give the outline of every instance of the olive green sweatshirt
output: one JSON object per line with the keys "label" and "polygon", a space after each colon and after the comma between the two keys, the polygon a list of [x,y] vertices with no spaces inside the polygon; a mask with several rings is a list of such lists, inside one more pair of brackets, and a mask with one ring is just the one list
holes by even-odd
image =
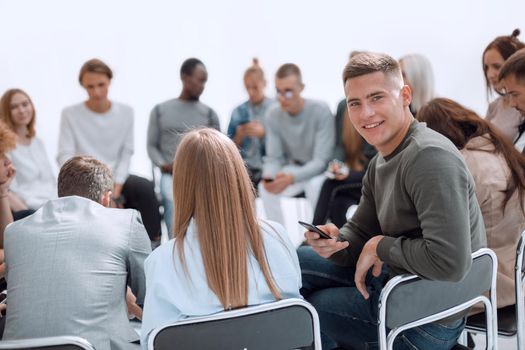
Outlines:
{"label": "olive green sweatshirt", "polygon": [[358,208],[353,217],[341,230],[342,239],[349,241],[349,247],[333,255],[330,259],[340,264],[355,266],[364,244],[373,236],[384,235],[377,248],[378,257],[389,266],[391,276],[409,272],[430,280],[460,281],[471,267],[471,253],[486,244],[484,223],[475,193],[474,182],[459,151],[447,138],[426,127],[426,124],[414,121],[403,141],[392,153],[385,157],[378,154],[371,161],[363,182],[362,197]]}

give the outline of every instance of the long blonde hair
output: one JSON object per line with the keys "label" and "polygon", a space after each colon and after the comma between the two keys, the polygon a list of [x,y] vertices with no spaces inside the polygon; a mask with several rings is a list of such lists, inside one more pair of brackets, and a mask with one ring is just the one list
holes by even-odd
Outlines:
{"label": "long blonde hair", "polygon": [[186,266],[184,254],[184,242],[191,219],[194,219],[208,285],[218,298],[225,310],[248,305],[248,256],[253,255],[260,267],[270,290],[276,299],[282,299],[266,260],[262,235],[256,216],[254,201],[255,194],[244,163],[236,146],[227,136],[213,129],[206,128],[189,131],[182,139],[177,149],[173,168],[174,226],[175,248],[182,264]]}

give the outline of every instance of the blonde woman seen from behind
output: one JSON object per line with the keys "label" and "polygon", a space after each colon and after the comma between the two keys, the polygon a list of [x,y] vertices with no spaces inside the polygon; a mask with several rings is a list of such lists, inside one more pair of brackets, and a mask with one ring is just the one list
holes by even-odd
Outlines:
{"label": "blonde woman seen from behind", "polygon": [[192,131],[185,135],[178,147],[173,166],[174,226],[174,238],[153,252],[145,263],[147,292],[145,300],[142,330],[142,347],[146,349],[149,335],[153,329],[193,316],[200,316],[292,297],[300,297],[301,275],[295,250],[282,226],[274,222],[260,221],[256,218],[253,188],[247,171],[236,145],[226,136],[215,130],[206,128]]}

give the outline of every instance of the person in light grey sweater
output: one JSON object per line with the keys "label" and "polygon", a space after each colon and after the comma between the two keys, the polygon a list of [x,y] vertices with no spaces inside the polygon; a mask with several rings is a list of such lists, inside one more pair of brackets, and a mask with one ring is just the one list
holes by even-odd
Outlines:
{"label": "person in light grey sweater", "polygon": [[[363,180],[362,196],[357,210],[350,221],[340,230],[332,224],[318,227],[331,235],[332,239],[319,239],[319,234],[312,232],[304,233],[311,247],[303,247],[298,250],[303,279],[302,295],[318,310],[323,338],[323,350],[338,347],[357,349],[377,347],[378,338],[377,321],[379,297],[384,286],[392,276],[407,273],[418,275],[422,278],[441,281],[461,281],[472,265],[471,253],[485,246],[485,229],[480,208],[476,198],[474,182],[462,156],[452,142],[415,120],[409,109],[411,98],[411,88],[403,83],[400,68],[396,60],[384,54],[363,53],[352,58],[345,68],[343,75],[349,117],[356,130],[379,152],[371,161]],[[465,313],[453,317],[406,330],[394,341],[394,349],[449,349],[454,346],[465,325]]]}
{"label": "person in light grey sweater", "polygon": [[182,63],[180,74],[183,87],[179,97],[156,105],[151,112],[147,134],[147,149],[149,157],[155,166],[159,167],[161,171],[160,188],[164,213],[164,218],[168,231],[169,236],[173,236],[172,221],[173,217],[172,170],[173,162],[177,147],[184,133],[192,129],[200,127],[209,127],[220,131],[220,125],[218,117],[214,110],[198,100],[203,92],[208,75],[204,64],[196,58],[189,58]]}
{"label": "person in light grey sweater", "polygon": [[91,155],[108,165],[114,175],[115,182],[112,194],[113,206],[136,209],[140,212],[150,239],[154,247],[160,243],[160,222],[159,204],[155,194],[152,182],[144,178],[129,174],[129,168],[131,157],[134,151],[133,123],[134,119],[133,109],[124,104],[109,100],[108,95],[110,83],[113,76],[111,69],[103,62],[97,59],[92,59],[83,64],[79,76],[79,82],[88,94],[88,100],[65,108],[62,113],[57,160],[60,166],[73,156],[78,155]]}
{"label": "person in light grey sweater", "polygon": [[289,63],[281,66],[277,72],[275,81],[279,104],[270,107],[266,115],[267,130],[266,135],[266,155],[263,161],[263,180],[259,186],[259,192],[268,218],[284,224],[280,201],[281,196],[295,196],[303,192],[314,209],[321,185],[324,178],[323,173],[332,155],[335,136],[333,117],[327,104],[319,101],[301,98],[301,93],[304,87],[299,67]]}

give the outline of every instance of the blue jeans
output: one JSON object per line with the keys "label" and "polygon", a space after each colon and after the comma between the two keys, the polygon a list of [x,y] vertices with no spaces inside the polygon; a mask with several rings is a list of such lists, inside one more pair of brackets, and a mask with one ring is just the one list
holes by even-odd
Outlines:
{"label": "blue jeans", "polygon": [[[308,246],[298,248],[298,253],[302,274],[302,284],[301,293],[315,308],[319,315],[322,337],[323,349],[331,349],[337,346],[350,349],[378,349],[378,302],[381,291],[388,280],[387,268],[383,269],[382,274],[376,278],[370,272],[365,279],[370,298],[366,301],[355,286],[354,278],[355,268],[339,266],[321,257]],[[403,332],[397,337],[394,343],[394,350],[433,350],[450,349],[456,344],[465,324],[465,318],[445,324],[432,323],[410,329]]]}
{"label": "blue jeans", "polygon": [[164,209],[164,218],[166,225],[167,229],[168,239],[173,238],[173,179],[171,174],[162,173],[160,180],[160,188],[162,204]]}

